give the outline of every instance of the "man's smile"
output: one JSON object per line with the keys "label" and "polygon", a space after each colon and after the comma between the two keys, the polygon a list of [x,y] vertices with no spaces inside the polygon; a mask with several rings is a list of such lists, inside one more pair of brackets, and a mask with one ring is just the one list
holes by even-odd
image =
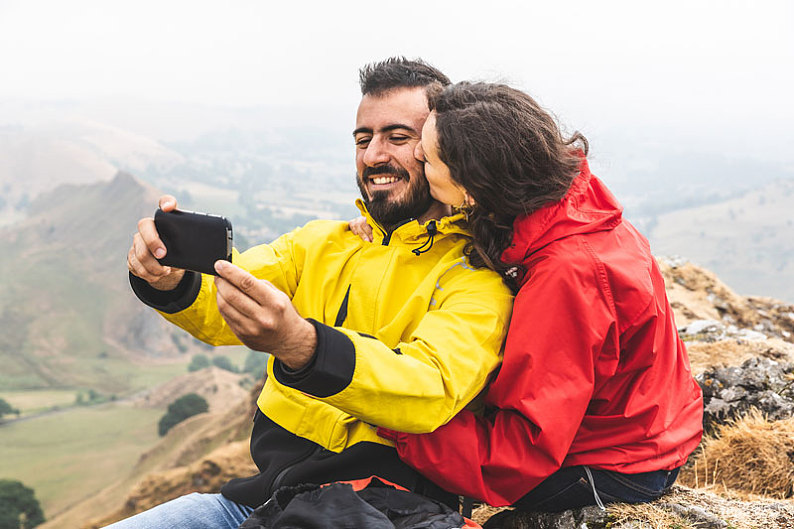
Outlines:
{"label": "man's smile", "polygon": [[371,178],[370,181],[372,184],[379,185],[392,184],[402,179],[396,176],[390,176],[384,175],[382,176],[376,176]]}

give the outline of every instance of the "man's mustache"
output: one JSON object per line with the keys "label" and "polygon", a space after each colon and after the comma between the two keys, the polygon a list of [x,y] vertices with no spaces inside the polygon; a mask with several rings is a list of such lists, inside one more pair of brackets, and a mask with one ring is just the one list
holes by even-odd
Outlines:
{"label": "man's mustache", "polygon": [[410,175],[405,169],[388,165],[383,166],[367,167],[363,170],[362,177],[364,179],[369,179],[374,176],[381,175],[392,175],[408,181],[410,180]]}

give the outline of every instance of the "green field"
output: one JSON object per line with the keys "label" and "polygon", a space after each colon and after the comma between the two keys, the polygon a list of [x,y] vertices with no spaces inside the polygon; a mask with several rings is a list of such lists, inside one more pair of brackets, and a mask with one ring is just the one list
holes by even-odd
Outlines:
{"label": "green field", "polygon": [[33,390],[29,391],[0,391],[0,398],[4,399],[13,407],[19,410],[22,416],[32,415],[58,407],[59,408],[71,406],[75,403],[76,393],[74,390]]}
{"label": "green field", "polygon": [[116,481],[128,475],[139,456],[159,440],[155,425],[164,411],[155,409],[138,409],[119,403],[110,403],[92,407],[77,407],[20,421],[13,421],[0,426],[0,478],[16,479],[33,488],[48,518],[78,501],[89,497]]}
{"label": "green field", "polygon": [[[0,396],[21,412],[22,420],[14,420],[14,416],[7,417],[8,421],[0,425],[0,479],[16,479],[33,488],[48,518],[81,500],[88,498],[112,484],[127,477],[140,456],[158,443],[157,423],[166,410],[133,408],[128,404],[120,401],[91,406],[76,406],[75,401],[78,389],[59,390],[3,391]],[[174,377],[187,373],[186,363],[173,363],[145,366],[123,365],[119,362],[118,371],[125,370],[129,386],[137,388],[153,387]],[[229,357],[233,364],[241,368],[248,350],[242,347],[222,347],[213,352]]]}

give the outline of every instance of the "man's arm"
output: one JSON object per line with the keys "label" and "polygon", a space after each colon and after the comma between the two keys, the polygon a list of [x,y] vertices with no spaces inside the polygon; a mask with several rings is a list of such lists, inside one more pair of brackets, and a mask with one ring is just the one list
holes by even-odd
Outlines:
{"label": "man's arm", "polygon": [[294,389],[323,401],[367,423],[408,432],[430,432],[449,420],[462,409],[482,390],[501,359],[501,348],[512,304],[512,296],[496,274],[485,270],[477,270],[457,265],[441,279],[434,297],[435,304],[426,312],[417,326],[392,348],[376,338],[342,327],[334,327],[314,322],[318,340],[315,356],[309,368],[296,374],[288,372],[278,360],[270,366],[271,382]]}
{"label": "man's arm", "polygon": [[314,355],[317,342],[317,338],[314,326],[299,315],[288,296],[267,281],[258,279],[248,272],[226,261],[217,261],[215,265],[216,272],[220,275],[215,278],[216,298],[219,312],[231,330],[243,344],[256,351],[269,352],[290,369],[298,370],[307,365]]}

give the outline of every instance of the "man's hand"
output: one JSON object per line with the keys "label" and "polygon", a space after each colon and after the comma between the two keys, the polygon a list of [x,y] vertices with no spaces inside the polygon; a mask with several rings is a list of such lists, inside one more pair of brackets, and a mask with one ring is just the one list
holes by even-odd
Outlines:
{"label": "man's hand", "polygon": [[[178,285],[184,275],[184,270],[160,265],[157,259],[165,256],[166,252],[165,246],[158,234],[152,216],[138,220],[138,232],[134,235],[132,245],[128,253],[127,263],[129,271],[134,275],[146,281],[154,288],[161,290],[172,290]],[[159,199],[159,206],[164,212],[173,211],[177,206],[177,201],[173,196],[165,195]]]}
{"label": "man's hand", "polygon": [[216,261],[215,270],[220,275],[215,278],[218,309],[232,331],[245,345],[254,350],[271,353],[289,368],[295,370],[299,369],[307,364],[314,354],[317,342],[316,332],[312,324],[300,316],[288,296],[276,288],[266,280],[259,280],[248,272],[226,261]]}

